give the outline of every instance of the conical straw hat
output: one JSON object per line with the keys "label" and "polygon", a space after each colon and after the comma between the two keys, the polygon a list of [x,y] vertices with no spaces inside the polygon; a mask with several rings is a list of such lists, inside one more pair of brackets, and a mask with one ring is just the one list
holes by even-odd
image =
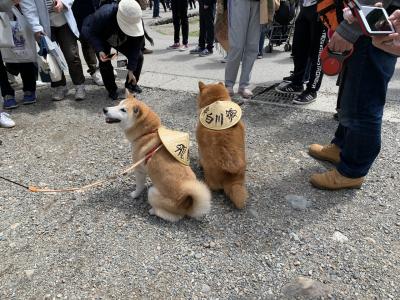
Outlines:
{"label": "conical straw hat", "polygon": [[240,120],[242,115],[242,111],[239,105],[231,101],[217,101],[203,108],[200,113],[200,120],[201,124],[207,128],[214,130],[221,130],[226,129],[232,127],[237,124]]}
{"label": "conical straw hat", "polygon": [[163,144],[168,151],[174,158],[180,162],[185,165],[189,165],[189,159],[188,155],[189,149],[189,134],[184,132],[176,131],[171,130],[164,127],[159,127],[158,132],[159,136]]}

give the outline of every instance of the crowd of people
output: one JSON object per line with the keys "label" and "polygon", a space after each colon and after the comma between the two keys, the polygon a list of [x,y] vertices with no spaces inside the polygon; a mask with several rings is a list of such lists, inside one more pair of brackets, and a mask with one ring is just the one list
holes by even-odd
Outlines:
{"label": "crowd of people", "polygon": [[[356,20],[343,20],[328,37],[327,30],[318,17],[316,0],[300,0],[300,11],[295,23],[292,51],[294,70],[290,76],[283,78],[287,82],[276,87],[278,92],[295,94],[294,104],[308,104],[315,100],[322,81],[320,54],[326,44],[334,52],[353,51],[340,75],[338,99],[339,124],[331,143],[327,145],[311,144],[309,152],[312,156],[329,161],[337,165],[334,170],[312,176],[311,181],[316,187],[332,189],[360,187],[380,150],[382,118],[388,84],[394,72],[397,57],[400,53],[400,0],[394,0],[384,3],[396,32],[389,35],[368,37],[364,34]],[[145,41],[154,42],[147,33],[142,18],[142,11],[149,3],[155,19],[159,17],[159,0],[147,2],[137,0],[0,0],[1,21],[5,23],[4,12],[11,20],[16,19],[15,8],[21,13],[41,50],[46,37],[57,43],[64,56],[75,91],[75,100],[80,101],[86,98],[85,77],[78,46],[79,41],[88,67],[87,71],[97,85],[104,86],[111,100],[123,99],[125,88],[134,93],[140,93],[142,88],[138,85],[146,51]],[[250,87],[251,73],[255,61],[260,54],[260,37],[273,21],[275,12],[280,6],[280,0],[221,0],[220,6],[216,7],[216,0],[199,0],[200,31],[198,45],[189,52],[203,56],[213,55],[216,36],[214,27],[216,11],[229,17],[225,22],[227,34],[225,44],[222,35],[217,36],[218,42],[226,46],[227,54],[225,73],[225,85],[230,95],[234,96],[240,64],[241,71],[237,93],[245,99],[253,97]],[[21,76],[23,84],[23,95],[22,104],[28,105],[36,102],[36,85],[38,70],[37,62],[3,62],[0,54],[0,80],[3,99],[3,109],[8,110],[18,106],[14,90],[9,82],[8,73]],[[171,8],[174,28],[174,40],[169,49],[183,51],[188,50],[189,25],[188,20],[188,7],[196,4],[187,0],[163,0],[164,11]],[[112,63],[116,50],[127,57],[127,73],[124,89],[118,88]],[[59,80],[51,80],[52,96],[53,101],[63,100],[67,92],[65,75],[62,71]],[[15,124],[7,113],[0,111],[0,123],[2,127],[13,127]]]}

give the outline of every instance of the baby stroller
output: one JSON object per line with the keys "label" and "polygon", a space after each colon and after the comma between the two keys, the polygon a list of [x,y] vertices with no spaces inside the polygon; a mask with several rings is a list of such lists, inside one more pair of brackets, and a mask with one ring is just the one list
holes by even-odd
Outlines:
{"label": "baby stroller", "polygon": [[292,50],[291,39],[294,33],[294,29],[295,17],[297,14],[298,1],[288,0],[281,0],[279,9],[275,13],[274,18],[272,24],[270,24],[266,34],[267,39],[269,40],[268,44],[265,48],[265,53],[272,53],[274,46],[279,46],[285,43],[284,49],[287,53]]}

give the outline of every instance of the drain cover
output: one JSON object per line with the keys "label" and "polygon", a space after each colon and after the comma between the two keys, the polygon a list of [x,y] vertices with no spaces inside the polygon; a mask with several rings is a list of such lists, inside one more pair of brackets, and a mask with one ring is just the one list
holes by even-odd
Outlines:
{"label": "drain cover", "polygon": [[274,84],[270,86],[257,86],[253,89],[253,93],[255,96],[251,99],[255,100],[262,101],[272,103],[292,104],[292,102],[296,95],[287,93],[281,93],[276,91],[275,88],[280,84]]}

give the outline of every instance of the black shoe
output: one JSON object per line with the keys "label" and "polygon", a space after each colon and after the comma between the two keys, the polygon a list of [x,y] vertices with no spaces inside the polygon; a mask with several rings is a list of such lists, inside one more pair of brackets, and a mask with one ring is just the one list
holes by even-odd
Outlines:
{"label": "black shoe", "polygon": [[119,89],[116,90],[111,92],[109,92],[109,98],[110,98],[115,101],[117,100],[121,100],[126,98],[125,96],[125,92]]}
{"label": "black shoe", "polygon": [[297,94],[301,94],[304,90],[304,89],[303,85],[296,85],[292,83],[290,83],[284,86],[278,86],[274,89],[277,91],[283,93]]}
{"label": "black shoe", "polygon": [[292,71],[290,71],[290,75],[283,78],[283,81],[286,82],[291,83],[293,79],[293,76],[294,72]]}
{"label": "black shoe", "polygon": [[308,91],[306,90],[295,98],[293,101],[294,104],[303,105],[309,104],[315,101],[317,96],[317,93],[312,91]]}

